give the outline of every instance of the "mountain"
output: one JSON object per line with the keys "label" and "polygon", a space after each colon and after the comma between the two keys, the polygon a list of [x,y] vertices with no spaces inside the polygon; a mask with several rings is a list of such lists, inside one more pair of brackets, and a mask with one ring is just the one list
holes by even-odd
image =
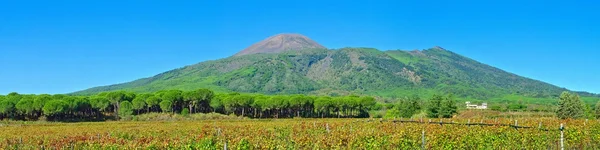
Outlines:
{"label": "mountain", "polygon": [[252,54],[265,53],[278,53],[288,51],[308,49],[312,48],[325,49],[325,47],[321,45],[307,37],[303,35],[297,34],[280,34],[269,37],[264,40],[252,45],[236,54],[235,56],[240,56]]}
{"label": "mountain", "polygon": [[567,90],[550,84],[516,75],[471,59],[439,47],[411,51],[395,50],[385,51],[369,48],[345,48],[334,50],[329,50],[304,36],[295,34],[280,34],[266,39],[231,57],[212,61],[208,61],[165,72],[152,77],[141,79],[126,83],[97,87],[73,93],[83,95],[116,90],[126,90],[138,92],[150,92],[168,89],[190,90],[200,88],[208,88],[218,91],[228,92],[233,91],[240,92],[274,94],[318,94],[341,95],[352,93],[394,98],[415,94],[425,96],[436,94],[453,93],[457,97],[467,99],[521,100],[525,98],[552,98]]}

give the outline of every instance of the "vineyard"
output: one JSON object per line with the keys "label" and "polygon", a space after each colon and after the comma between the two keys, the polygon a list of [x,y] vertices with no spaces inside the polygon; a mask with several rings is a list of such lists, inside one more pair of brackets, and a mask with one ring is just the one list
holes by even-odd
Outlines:
{"label": "vineyard", "polygon": [[[0,123],[0,149],[226,149],[384,149],[461,149],[560,149],[560,123],[565,124],[564,137],[564,145],[566,149],[600,149],[600,122],[593,120],[569,120],[563,121],[552,119],[531,119],[511,120],[507,119],[491,120],[464,120],[434,119],[431,124],[428,120],[416,120],[404,122],[399,119],[395,120],[363,119],[280,119],[276,120],[223,120],[201,121],[153,122],[109,122],[87,123],[45,123],[39,122],[27,123],[6,122]],[[501,124],[514,124],[516,121],[519,126],[528,126],[533,128],[517,128],[509,126],[501,126]],[[493,124],[490,126],[466,125],[473,122],[484,124]],[[437,124],[441,122],[455,124]]]}

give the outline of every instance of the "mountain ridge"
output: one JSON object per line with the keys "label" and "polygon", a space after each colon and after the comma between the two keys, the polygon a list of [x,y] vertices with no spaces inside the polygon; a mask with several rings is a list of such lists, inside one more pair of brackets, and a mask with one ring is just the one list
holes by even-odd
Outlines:
{"label": "mountain ridge", "polygon": [[[237,54],[231,57],[199,63],[168,71],[154,76],[125,83],[97,87],[73,93],[80,95],[91,94],[108,91],[121,90],[140,92],[152,92],[170,89],[191,90],[199,88],[209,88],[217,91],[228,92],[239,92],[273,94],[310,94],[321,95],[360,94],[387,97],[400,97],[413,94],[417,94],[425,96],[437,93],[452,93],[459,97],[470,99],[508,99],[513,95],[526,97],[545,98],[556,97],[563,91],[569,90],[545,82],[520,76],[460,55],[439,46],[427,49],[412,51],[394,50],[382,51],[371,48],[345,48],[334,50],[328,50],[322,47],[290,49],[286,50],[277,45],[278,49],[271,51],[254,50],[249,53]],[[579,92],[583,94],[597,96],[591,93]],[[266,41],[274,41],[266,39],[258,43]]]}

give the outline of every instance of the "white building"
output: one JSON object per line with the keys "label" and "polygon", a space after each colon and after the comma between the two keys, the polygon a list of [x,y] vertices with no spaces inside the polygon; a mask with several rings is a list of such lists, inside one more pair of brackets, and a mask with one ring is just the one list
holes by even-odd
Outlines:
{"label": "white building", "polygon": [[469,109],[486,109],[488,108],[487,103],[483,103],[480,105],[471,104],[471,102],[467,101],[466,104],[466,108]]}

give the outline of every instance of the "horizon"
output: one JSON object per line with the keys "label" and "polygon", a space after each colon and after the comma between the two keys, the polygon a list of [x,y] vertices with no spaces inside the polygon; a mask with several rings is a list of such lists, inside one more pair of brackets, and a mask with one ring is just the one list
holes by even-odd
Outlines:
{"label": "horizon", "polygon": [[[461,55],[508,72],[575,91],[600,93],[600,86],[593,85],[600,82],[595,64],[600,64],[600,53],[597,49],[600,40],[599,21],[592,19],[599,14],[593,8],[597,2],[546,2],[542,7],[535,2],[522,2],[517,6],[508,1],[494,3],[484,2],[472,3],[461,1],[445,4],[443,0],[433,4],[410,2],[365,3],[349,2],[344,3],[308,1],[302,3],[286,2],[299,8],[281,8],[267,2],[241,2],[237,3],[217,2],[168,2],[149,4],[132,3],[98,2],[49,2],[39,1],[32,3],[18,1],[0,6],[0,44],[0,66],[4,71],[0,75],[0,96],[15,92],[27,94],[64,94],[99,86],[123,83],[156,75],[163,72],[209,60],[227,58],[255,43],[279,33],[299,33],[330,49],[337,49],[347,47],[361,47],[374,48],[381,51],[394,50],[421,50],[438,46]],[[464,10],[455,12],[433,9],[423,12],[419,11],[425,6],[432,8],[456,7]],[[352,8],[372,8],[367,11],[352,11]],[[394,10],[395,6],[405,6],[410,8],[403,10]],[[342,4],[345,9],[335,9]]]}

